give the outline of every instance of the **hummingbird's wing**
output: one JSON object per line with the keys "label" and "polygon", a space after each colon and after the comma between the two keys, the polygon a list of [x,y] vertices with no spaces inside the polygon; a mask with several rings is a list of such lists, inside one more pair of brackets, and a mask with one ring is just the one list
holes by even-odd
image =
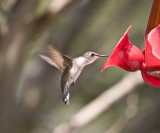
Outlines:
{"label": "hummingbird's wing", "polygon": [[39,55],[40,57],[51,65],[54,66],[59,69],[57,65],[52,61],[50,57],[43,55]]}
{"label": "hummingbird's wing", "polygon": [[64,55],[53,47],[54,46],[48,45],[47,48],[46,47],[49,57],[45,56],[41,56],[41,58],[42,58],[50,64],[56,67],[63,72],[66,68],[67,66],[68,68],[72,66],[72,61],[68,56]]}

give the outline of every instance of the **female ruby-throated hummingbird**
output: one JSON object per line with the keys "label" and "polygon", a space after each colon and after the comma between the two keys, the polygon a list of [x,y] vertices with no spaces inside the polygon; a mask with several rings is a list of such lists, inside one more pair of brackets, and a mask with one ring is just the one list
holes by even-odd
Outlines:
{"label": "female ruby-throated hummingbird", "polygon": [[81,72],[84,67],[85,66],[92,63],[97,59],[103,57],[109,57],[105,55],[100,55],[94,52],[86,52],[83,56],[77,57],[73,59],[72,59],[69,57],[56,50],[53,46],[49,45],[47,47],[47,52],[49,56],[41,55],[39,56],[53,66],[55,66],[57,68],[62,71],[61,84],[61,88],[63,95],[63,102],[64,100],[65,104],[69,104],[69,87],[73,85],[75,85],[74,84],[76,80],[79,76]]}

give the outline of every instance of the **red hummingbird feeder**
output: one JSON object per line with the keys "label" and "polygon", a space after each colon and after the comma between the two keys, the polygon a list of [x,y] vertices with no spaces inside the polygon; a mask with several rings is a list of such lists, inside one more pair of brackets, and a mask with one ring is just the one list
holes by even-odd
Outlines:
{"label": "red hummingbird feeder", "polygon": [[160,1],[158,0],[153,0],[152,6],[149,19],[148,22],[145,35],[145,47],[142,51],[130,42],[129,37],[129,32],[131,28],[131,26],[129,26],[129,27],[116,46],[110,56],[107,60],[102,68],[101,73],[107,68],[111,66],[116,66],[121,68],[127,71],[133,72],[139,70],[140,70],[143,78],[146,83],[151,86],[156,87],[160,87]]}

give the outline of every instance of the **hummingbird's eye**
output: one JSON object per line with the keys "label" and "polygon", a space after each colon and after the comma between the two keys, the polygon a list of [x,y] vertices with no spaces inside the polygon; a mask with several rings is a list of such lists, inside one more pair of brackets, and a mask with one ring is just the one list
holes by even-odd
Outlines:
{"label": "hummingbird's eye", "polygon": [[91,53],[92,58],[95,54],[93,53]]}

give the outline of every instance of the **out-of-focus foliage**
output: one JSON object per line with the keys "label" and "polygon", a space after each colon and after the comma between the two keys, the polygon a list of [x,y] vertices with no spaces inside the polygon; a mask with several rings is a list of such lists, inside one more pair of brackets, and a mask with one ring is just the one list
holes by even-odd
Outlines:
{"label": "out-of-focus foliage", "polygon": [[[142,49],[144,48],[144,35],[152,1],[140,0],[141,1],[129,0],[123,0],[119,1],[115,0],[103,0],[99,1],[89,0],[84,0],[70,7],[54,19],[51,26],[48,26],[45,30],[42,35],[33,40],[28,41],[25,52],[25,55],[23,61],[23,68],[21,72],[18,86],[16,93],[15,104],[11,111],[12,112],[10,129],[16,133],[51,133],[56,126],[61,123],[68,120],[74,114],[84,106],[95,98],[100,94],[125,76],[128,72],[115,67],[105,70],[102,75],[100,72],[101,68],[106,60],[107,59],[100,59],[91,65],[86,67],[76,82],[75,86],[71,87],[71,92],[70,105],[66,107],[62,101],[60,85],[61,72],[40,59],[39,54],[45,53],[44,46],[48,44],[53,44],[58,49],[64,53],[72,57],[80,56],[87,51],[94,51],[101,54],[105,54],[109,55],[129,25],[132,25],[132,29],[130,33],[130,38],[132,43]],[[104,132],[111,128],[117,121],[123,121],[123,116],[130,119],[122,126],[122,133],[143,133],[160,132],[158,125],[160,116],[158,112],[160,108],[159,101],[160,92],[158,88],[153,88],[143,84],[139,89],[120,101],[108,111],[104,112],[100,117],[79,131],[81,133],[97,133]],[[12,10],[10,8],[15,4],[12,4],[12,0],[5,0],[1,6],[0,19],[1,28],[4,28],[4,24]],[[34,17],[40,16],[45,12],[51,1],[40,0]]]}

